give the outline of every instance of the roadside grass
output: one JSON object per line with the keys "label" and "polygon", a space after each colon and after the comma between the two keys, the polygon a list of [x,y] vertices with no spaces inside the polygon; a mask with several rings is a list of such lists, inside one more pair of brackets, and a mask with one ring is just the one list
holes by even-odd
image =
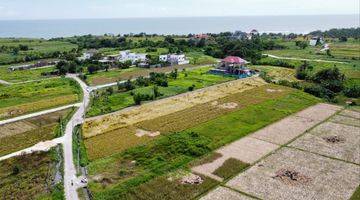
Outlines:
{"label": "roadside grass", "polygon": [[37,69],[23,70],[9,71],[8,68],[11,65],[7,65],[3,66],[0,66],[0,80],[3,80],[12,83],[16,83],[20,82],[37,80],[49,78],[48,76],[42,76],[41,74],[43,73],[50,72],[54,70],[54,67],[43,68]]}
{"label": "roadside grass", "polygon": [[215,170],[213,174],[218,176],[226,180],[238,174],[243,171],[248,167],[250,166],[249,164],[245,163],[233,158],[230,158],[224,162],[222,166]]}
{"label": "roadside grass", "polygon": [[[56,170],[55,166],[57,161],[55,148],[48,152],[40,152],[11,158],[0,162],[0,194],[3,199],[56,199],[58,200],[63,199],[63,194],[62,185],[52,186]],[[46,197],[56,197],[54,198],[44,198]]]}
{"label": "roadside grass", "polygon": [[350,200],[359,200],[360,198],[360,185],[359,185],[354,193],[351,197]]}
{"label": "roadside grass", "polygon": [[[164,135],[150,141],[145,144],[131,148],[123,152],[107,157],[90,162],[89,167],[90,182],[89,186],[96,199],[125,199],[133,194],[140,186],[144,187],[148,195],[155,194],[162,195],[166,195],[167,189],[162,187],[151,187],[152,181],[169,173],[174,172],[179,169],[185,169],[193,162],[199,158],[201,158],[219,147],[236,140],[280,119],[291,114],[299,111],[320,101],[320,100],[304,93],[300,91],[292,91],[291,93],[280,97],[276,100],[270,99],[260,103],[250,105],[234,112],[220,116],[205,123],[199,124],[194,127],[182,132],[175,133]],[[191,197],[196,196],[196,192],[187,191]],[[100,150],[103,146],[101,145],[93,145]],[[169,183],[169,188],[174,187]]]}
{"label": "roadside grass", "polygon": [[3,125],[0,126],[0,157],[26,148],[34,145],[42,141],[50,140],[56,137],[56,133],[59,123],[59,119],[63,118],[72,113],[73,108],[60,111],[24,120]]}
{"label": "roadside grass", "polygon": [[[159,87],[159,92],[163,95],[156,99],[168,97],[183,93],[188,92],[188,88],[194,85],[196,89],[202,88],[232,80],[233,78],[209,74],[207,73],[212,67],[204,67],[202,68],[196,69],[183,72],[179,72],[179,75],[177,79],[169,79],[168,87]],[[137,88],[131,91],[125,92],[116,92],[111,95],[102,96],[96,99],[92,97],[90,106],[87,112],[87,116],[91,117],[112,112],[131,106],[135,105],[132,94],[136,94],[137,93],[153,95],[153,86],[146,87]],[[118,90],[114,86],[114,91]]]}
{"label": "roadside grass", "polygon": [[82,137],[81,131],[81,127],[80,126],[76,126],[74,129],[73,138],[73,146],[72,144],[73,151],[73,155],[74,163],[77,168],[77,172],[80,173],[79,168],[80,167],[85,167],[89,163],[87,155],[85,146],[84,141]]}
{"label": "roadside grass", "polygon": [[19,84],[0,87],[0,119],[15,117],[21,115],[46,109],[60,106],[68,104],[74,103],[81,99],[81,89],[77,82],[71,79],[65,78],[59,79],[52,79],[39,81],[23,84]]}
{"label": "roadside grass", "polygon": [[17,39],[3,38],[1,39],[0,40],[0,46],[15,47],[19,46],[20,44],[22,45],[26,45],[30,48],[29,49],[28,51],[19,51],[19,53],[15,55],[12,53],[0,53],[0,64],[6,64],[24,62],[25,57],[28,56],[30,57],[35,56],[42,56],[49,55],[55,52],[65,52],[70,51],[74,48],[77,48],[77,45],[72,44],[68,42],[58,41],[52,41],[41,39]]}

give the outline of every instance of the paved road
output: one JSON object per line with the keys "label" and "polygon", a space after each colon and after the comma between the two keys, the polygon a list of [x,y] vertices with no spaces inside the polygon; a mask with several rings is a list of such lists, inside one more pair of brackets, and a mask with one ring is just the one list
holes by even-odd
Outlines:
{"label": "paved road", "polygon": [[313,59],[308,59],[298,58],[286,57],[282,57],[269,54],[263,54],[263,55],[273,58],[279,59],[292,60],[307,61],[322,62],[331,63],[346,64],[346,62],[333,61],[329,60]]}
{"label": "paved road", "polygon": [[75,103],[77,104],[73,104],[59,107],[51,109],[38,112],[25,115],[24,115],[9,119],[0,121],[0,125],[4,125],[5,124],[14,122],[30,118],[35,117],[42,115],[51,113],[55,112],[69,108],[74,107],[78,107],[83,104],[79,103]]}
{"label": "paved road", "polygon": [[82,81],[74,74],[66,76],[72,78],[78,82],[83,90],[84,98],[83,96],[83,101],[77,111],[70,120],[66,126],[63,145],[64,155],[64,183],[65,195],[67,200],[78,200],[77,189],[82,186],[79,179],[76,176],[76,170],[75,166],[73,162],[72,139],[73,130],[76,125],[83,123],[86,109],[89,103],[89,93],[87,85]]}

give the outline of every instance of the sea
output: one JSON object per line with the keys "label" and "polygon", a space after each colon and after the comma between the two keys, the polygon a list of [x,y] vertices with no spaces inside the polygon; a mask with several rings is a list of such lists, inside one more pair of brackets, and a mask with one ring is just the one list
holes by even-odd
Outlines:
{"label": "sea", "polygon": [[360,15],[307,15],[305,16],[244,16],[222,17],[183,17],[161,18],[132,18],[110,19],[79,19],[45,20],[0,20],[0,37],[11,37],[44,38],[46,39],[58,37],[64,37],[90,34],[95,35],[112,34],[116,35],[121,34],[139,33],[144,32],[150,34],[174,34],[183,35],[191,33],[195,34],[200,33],[216,33],[230,31],[241,31],[248,32],[253,29],[257,29],[260,33],[307,33],[317,30],[327,30],[333,28],[341,28],[360,27]]}

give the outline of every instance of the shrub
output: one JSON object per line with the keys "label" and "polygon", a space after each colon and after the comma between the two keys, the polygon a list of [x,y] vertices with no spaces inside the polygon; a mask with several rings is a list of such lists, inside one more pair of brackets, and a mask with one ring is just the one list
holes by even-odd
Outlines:
{"label": "shrub", "polygon": [[351,98],[359,98],[360,96],[360,85],[349,85],[351,86],[346,86],[343,92],[344,92],[344,95]]}
{"label": "shrub", "polygon": [[317,97],[324,98],[328,99],[329,100],[333,99],[335,95],[335,93],[330,90],[329,90],[325,88],[320,85],[316,84],[311,84],[306,86],[305,85],[304,92],[305,92],[313,95]]}

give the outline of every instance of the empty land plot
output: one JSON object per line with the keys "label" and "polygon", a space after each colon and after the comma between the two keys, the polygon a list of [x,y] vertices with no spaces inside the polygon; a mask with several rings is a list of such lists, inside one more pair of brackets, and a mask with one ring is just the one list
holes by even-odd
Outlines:
{"label": "empty land plot", "polygon": [[110,70],[106,73],[105,71],[87,75],[87,83],[92,86],[100,85],[120,81],[122,81],[135,78],[142,76],[146,77],[147,75],[148,77],[151,72],[161,73],[165,73],[173,71],[174,69],[178,69],[180,71],[184,69],[194,67],[193,65],[183,65],[179,66],[173,66],[158,68],[137,68],[137,67],[126,69],[116,69]]}
{"label": "empty land plot", "polygon": [[297,79],[295,77],[295,69],[291,69],[282,67],[270,66],[261,66],[253,65],[255,66],[250,66],[251,69],[254,69],[262,71],[267,73],[267,75],[271,77],[276,81],[282,80],[286,80],[291,82],[293,81],[297,81]]}
{"label": "empty land plot", "polygon": [[332,199],[349,199],[360,183],[360,177],[355,174],[359,174],[360,166],[324,157],[311,153],[289,148],[283,148],[231,180],[225,185],[259,198],[279,200],[284,199],[296,199],[300,200],[305,199],[321,199],[325,200]]}
{"label": "empty land plot", "polygon": [[360,126],[360,119],[352,118],[353,117],[348,117],[341,115],[337,115],[333,117],[329,120],[336,123],[338,123],[354,126]]}
{"label": "empty land plot", "polygon": [[62,192],[61,190],[56,191],[53,185],[55,177],[56,170],[55,166],[58,161],[56,159],[56,151],[52,150],[49,152],[39,152],[35,153],[12,158],[5,160],[0,162],[0,193],[2,199],[25,200],[42,199],[51,199],[52,193],[59,192],[60,196]]}
{"label": "empty land plot", "polygon": [[247,79],[237,80],[217,85],[191,92],[149,103],[143,105],[122,110],[118,112],[103,116],[88,119],[83,126],[83,131],[85,138],[88,138],[114,130],[132,125],[143,121],[152,119],[192,107],[196,105],[213,101],[226,96],[255,88],[266,84],[261,78],[249,78]]}
{"label": "empty land plot", "polygon": [[297,148],[331,157],[355,163],[360,164],[360,128],[358,127],[341,124],[334,123],[330,122],[325,122],[312,130],[308,133],[299,138],[289,145]]}
{"label": "empty land plot", "polygon": [[0,156],[15,152],[25,148],[29,147],[38,143],[42,141],[50,140],[54,138],[54,131],[59,122],[59,119],[64,117],[70,113],[72,109],[64,110],[45,115],[40,116],[7,124],[0,126]]}
{"label": "empty land plot", "polygon": [[80,99],[79,95],[81,94],[80,86],[76,82],[71,79],[65,78],[60,79],[52,79],[33,82],[24,84],[20,84],[5,86],[0,87],[0,119],[15,117],[21,115],[46,109],[60,106],[73,103]]}
{"label": "empty land plot", "polygon": [[8,68],[10,65],[6,66],[1,66],[0,69],[0,80],[3,80],[12,83],[16,83],[26,81],[38,80],[48,78],[47,76],[42,76],[42,73],[46,73],[49,72],[54,71],[54,67],[44,68],[27,70],[23,70],[9,71]]}

